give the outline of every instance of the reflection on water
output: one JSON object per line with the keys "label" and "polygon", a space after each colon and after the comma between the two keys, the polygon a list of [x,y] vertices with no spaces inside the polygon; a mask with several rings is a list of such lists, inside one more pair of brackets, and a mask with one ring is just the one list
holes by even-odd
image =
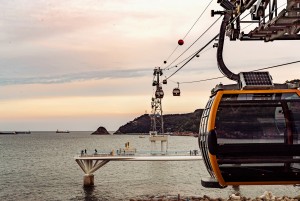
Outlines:
{"label": "reflection on water", "polygon": [[85,201],[103,201],[107,200],[108,201],[108,199],[99,197],[99,193],[94,191],[96,190],[96,187],[94,186],[89,186],[91,187],[83,186],[84,198]]}

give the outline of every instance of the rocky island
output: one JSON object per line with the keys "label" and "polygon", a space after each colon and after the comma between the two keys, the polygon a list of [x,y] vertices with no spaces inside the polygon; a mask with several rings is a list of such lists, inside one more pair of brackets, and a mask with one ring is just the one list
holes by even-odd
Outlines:
{"label": "rocky island", "polygon": [[100,126],[96,131],[91,134],[92,135],[109,135],[111,134],[107,131],[105,127]]}

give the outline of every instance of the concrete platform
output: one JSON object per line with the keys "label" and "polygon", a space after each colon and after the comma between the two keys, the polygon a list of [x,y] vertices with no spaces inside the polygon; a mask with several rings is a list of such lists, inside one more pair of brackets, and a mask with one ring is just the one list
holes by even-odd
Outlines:
{"label": "concrete platform", "polygon": [[77,160],[101,160],[120,161],[185,161],[202,160],[202,156],[198,155],[186,156],[176,156],[164,155],[142,156],[111,156],[107,155],[109,156],[78,156],[74,157],[76,161]]}

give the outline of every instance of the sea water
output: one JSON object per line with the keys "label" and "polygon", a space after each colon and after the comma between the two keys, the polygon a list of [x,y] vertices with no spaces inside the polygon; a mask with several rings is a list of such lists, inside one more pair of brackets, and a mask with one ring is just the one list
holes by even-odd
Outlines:
{"label": "sea water", "polygon": [[[148,137],[141,138],[137,135],[106,135],[104,136],[90,135],[91,132],[74,132],[66,133],[44,132],[32,132],[32,134],[14,135],[0,135],[0,201],[13,200],[31,201],[34,200],[93,200],[127,200],[147,196],[165,195],[200,196],[207,195],[211,197],[218,197],[229,198],[227,197],[236,191],[230,187],[223,189],[207,189],[201,186],[200,182],[202,177],[207,177],[208,174],[202,161],[112,161],[107,164],[94,173],[95,177],[95,186],[90,188],[83,188],[83,172],[74,160],[74,156],[79,155],[82,150],[87,149],[88,152],[93,152],[96,148],[99,153],[101,150],[110,151],[114,149],[124,148],[125,143],[129,142],[130,146],[142,151],[150,150],[150,143]],[[266,191],[271,191],[276,196],[280,196],[287,195],[292,197],[300,194],[300,187],[288,186],[242,186],[238,192],[244,196],[252,198],[261,195]],[[197,139],[193,137],[173,136],[169,136],[168,151],[199,150]]]}

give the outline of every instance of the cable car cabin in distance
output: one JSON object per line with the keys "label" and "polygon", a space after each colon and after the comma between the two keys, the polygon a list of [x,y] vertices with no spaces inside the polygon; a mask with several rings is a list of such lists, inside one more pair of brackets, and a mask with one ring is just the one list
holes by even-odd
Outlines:
{"label": "cable car cabin in distance", "polygon": [[155,97],[158,98],[163,98],[164,96],[164,91],[163,93],[162,87],[158,87],[156,91],[155,92]]}
{"label": "cable car cabin in distance", "polygon": [[173,91],[173,96],[180,96],[180,89],[178,88],[174,88]]}
{"label": "cable car cabin in distance", "polygon": [[204,187],[221,188],[230,185],[253,185],[300,184],[300,89],[298,84],[291,89],[288,84],[272,84],[269,90],[265,87],[256,89],[253,87],[243,89],[239,84],[233,85],[219,85],[213,90],[208,102],[203,112],[200,123],[199,139],[199,145],[205,165],[211,178],[203,179],[201,182]]}

